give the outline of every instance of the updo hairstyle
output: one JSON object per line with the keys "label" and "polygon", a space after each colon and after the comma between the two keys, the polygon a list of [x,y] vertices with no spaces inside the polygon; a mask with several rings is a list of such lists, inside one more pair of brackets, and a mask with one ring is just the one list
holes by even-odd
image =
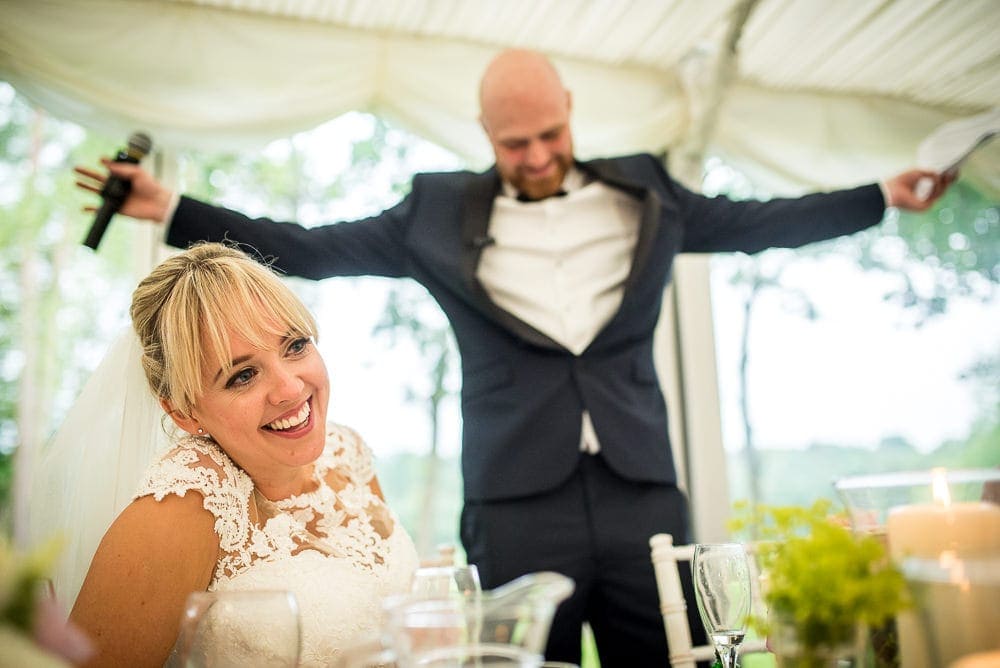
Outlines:
{"label": "updo hairstyle", "polygon": [[[130,316],[142,348],[142,364],[148,383],[155,396],[168,400],[175,409],[187,416],[203,391],[202,369],[219,367],[227,374],[232,368],[227,332],[232,331],[263,349],[269,336],[317,338],[315,319],[301,301],[271,268],[256,261],[239,249],[219,243],[201,243],[165,260],[140,282],[133,294]],[[216,359],[208,359],[209,351],[214,351]]]}

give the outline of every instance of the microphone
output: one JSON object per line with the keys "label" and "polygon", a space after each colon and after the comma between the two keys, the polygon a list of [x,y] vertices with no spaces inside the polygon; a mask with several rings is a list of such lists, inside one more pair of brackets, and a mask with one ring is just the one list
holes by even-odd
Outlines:
{"label": "microphone", "polygon": [[[131,181],[114,175],[109,175],[100,193],[103,201],[95,216],[94,221],[83,244],[96,251],[101,240],[113,215],[118,212],[131,191]],[[146,133],[136,132],[129,136],[126,148],[119,151],[113,161],[118,162],[137,164],[152,149],[152,141]]]}
{"label": "microphone", "polygon": [[481,250],[489,246],[496,244],[496,240],[491,236],[485,235],[481,235],[473,238],[469,244],[476,250]]}

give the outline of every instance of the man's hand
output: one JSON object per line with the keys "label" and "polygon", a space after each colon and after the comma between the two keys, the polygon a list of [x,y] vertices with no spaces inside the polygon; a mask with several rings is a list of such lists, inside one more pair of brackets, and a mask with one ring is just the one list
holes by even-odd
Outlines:
{"label": "man's hand", "polygon": [[[131,181],[131,191],[118,213],[131,217],[150,220],[160,223],[165,222],[173,192],[164,186],[138,165],[116,162],[102,157],[101,162],[112,174]],[[76,174],[76,185],[81,189],[96,193],[100,193],[106,179],[106,175],[84,167],[77,166],[73,169]],[[97,206],[88,206],[83,209],[88,212],[97,211]]]}
{"label": "man's hand", "polygon": [[[885,187],[888,199],[886,206],[891,206],[910,211],[924,211],[930,208],[956,178],[956,173],[946,172],[941,174],[926,170],[914,169],[902,173],[885,181]],[[924,181],[925,185],[918,188],[920,181]],[[929,190],[926,184],[931,184]]]}

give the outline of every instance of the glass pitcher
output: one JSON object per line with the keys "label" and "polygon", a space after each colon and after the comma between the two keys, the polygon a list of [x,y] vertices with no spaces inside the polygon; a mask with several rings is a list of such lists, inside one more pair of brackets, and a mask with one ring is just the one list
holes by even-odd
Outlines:
{"label": "glass pitcher", "polygon": [[383,636],[378,649],[345,652],[341,665],[345,668],[358,668],[376,665],[393,665],[399,668],[414,668],[426,665],[442,665],[431,660],[444,655],[474,655],[487,647],[508,657],[509,661],[495,656],[490,665],[540,666],[553,616],[558,605],[572,593],[574,585],[570,578],[554,572],[539,572],[522,576],[498,588],[473,595],[424,596],[411,594],[387,599],[384,608]]}

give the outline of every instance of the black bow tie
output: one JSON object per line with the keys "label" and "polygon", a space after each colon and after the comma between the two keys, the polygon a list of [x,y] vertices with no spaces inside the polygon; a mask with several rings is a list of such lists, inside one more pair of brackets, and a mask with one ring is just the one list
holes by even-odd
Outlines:
{"label": "black bow tie", "polygon": [[546,197],[538,198],[532,198],[527,195],[523,193],[519,193],[516,197],[517,201],[522,203],[527,202],[536,202],[541,201],[550,197],[563,197],[567,195],[567,191],[561,189],[556,192]]}

